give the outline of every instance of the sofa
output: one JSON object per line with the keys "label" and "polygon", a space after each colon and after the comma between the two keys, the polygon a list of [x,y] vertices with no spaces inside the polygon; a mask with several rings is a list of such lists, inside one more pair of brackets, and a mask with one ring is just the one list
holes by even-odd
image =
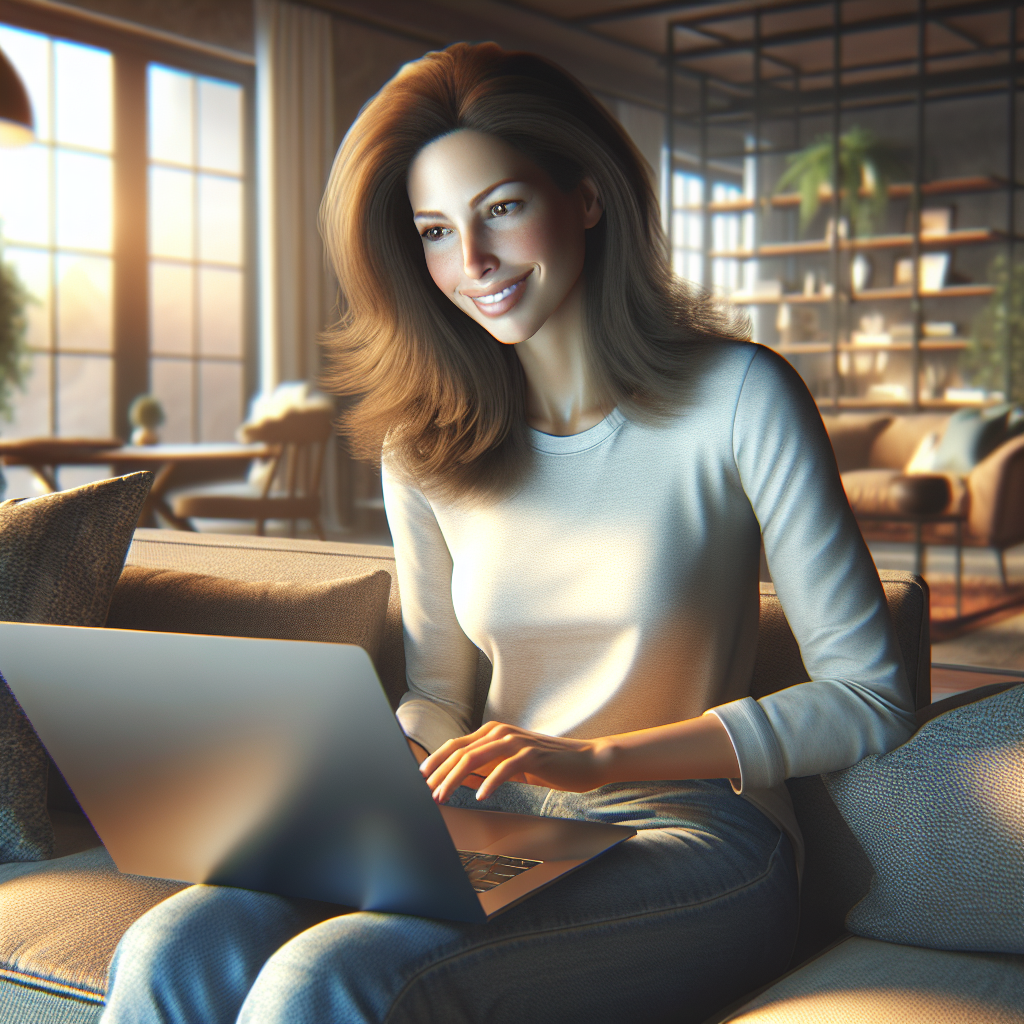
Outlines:
{"label": "sofa", "polygon": [[954,542],[956,520],[960,520],[962,545],[991,548],[997,554],[1003,585],[1007,586],[1004,551],[1024,541],[1024,411],[1003,405],[987,409],[964,409],[952,414],[929,412],[899,414],[868,412],[825,413],[822,417],[831,440],[848,499],[865,535],[870,539],[905,539],[916,531],[919,549],[917,571],[921,571],[921,544]]}
{"label": "sofa", "polygon": [[[791,779],[789,786],[806,841],[806,864],[801,893],[801,924],[791,972],[738,1001],[716,1011],[709,1021],[847,1021],[861,1023],[948,1019],[939,1010],[949,1002],[958,1022],[1024,1021],[1024,955],[941,950],[849,934],[845,924],[849,912],[872,889],[873,864],[837,807],[837,798],[863,805],[873,802],[835,789],[835,779]],[[118,874],[60,775],[51,766],[47,804],[57,840],[52,859],[0,865],[0,1023],[82,1024],[96,1020],[101,1012],[110,957],[125,928],[148,909],[184,886],[178,882]],[[182,620],[161,585],[174,573],[196,573],[215,578],[226,589],[260,580],[326,587],[329,581],[385,570],[392,581],[374,660],[387,696],[395,705],[405,688],[399,593],[390,547],[138,529],[135,533],[106,624],[114,628],[181,629]],[[928,590],[922,579],[906,573],[884,572],[882,579],[921,719],[941,722],[965,711],[963,696],[930,705]],[[800,653],[771,584],[762,584],[759,640],[752,692],[757,696],[806,679]],[[874,999],[848,1002],[837,1014],[821,993],[845,992],[852,978],[873,987]],[[478,676],[479,712],[489,681],[489,665],[481,655]],[[196,631],[227,631],[213,614]],[[334,908],[318,904],[311,909],[311,920],[332,915]],[[694,1020],[681,1006],[679,1020]]]}

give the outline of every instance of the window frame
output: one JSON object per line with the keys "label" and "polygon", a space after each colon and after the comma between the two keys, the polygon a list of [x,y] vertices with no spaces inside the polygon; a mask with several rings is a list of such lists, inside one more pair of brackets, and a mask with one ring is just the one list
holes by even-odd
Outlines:
{"label": "window frame", "polygon": [[0,22],[60,39],[99,47],[111,52],[113,63],[113,334],[112,436],[129,437],[128,407],[135,396],[150,390],[150,317],[148,223],[148,179],[149,175],[147,77],[149,63],[157,63],[193,74],[232,81],[243,87],[243,353],[243,409],[258,387],[258,315],[256,292],[258,240],[255,129],[255,57],[197,43],[193,45],[145,28],[115,27],[106,17],[28,6],[9,0],[0,0]]}

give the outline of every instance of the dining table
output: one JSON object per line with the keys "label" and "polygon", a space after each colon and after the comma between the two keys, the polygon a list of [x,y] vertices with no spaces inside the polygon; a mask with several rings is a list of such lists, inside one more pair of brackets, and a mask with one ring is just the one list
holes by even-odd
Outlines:
{"label": "dining table", "polygon": [[110,465],[116,475],[141,470],[153,470],[155,477],[139,520],[139,526],[157,526],[157,515],[178,530],[194,530],[188,520],[175,515],[167,499],[168,492],[175,484],[175,478],[187,467],[223,467],[226,473],[236,470],[243,461],[273,457],[275,446],[258,443],[219,442],[170,444],[126,445],[117,438],[79,438],[38,437],[7,440],[0,438],[0,465],[27,467],[45,494],[58,491],[57,471],[61,465]]}

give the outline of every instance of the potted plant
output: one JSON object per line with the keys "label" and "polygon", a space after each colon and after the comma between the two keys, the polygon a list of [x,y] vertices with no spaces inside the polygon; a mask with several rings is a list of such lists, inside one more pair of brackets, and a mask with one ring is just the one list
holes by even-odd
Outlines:
{"label": "potted plant", "polygon": [[156,430],[165,421],[165,414],[161,403],[156,397],[150,394],[141,394],[132,401],[128,413],[130,422],[134,428],[131,437],[131,443],[137,445],[150,445],[159,443],[159,435]]}
{"label": "potted plant", "polygon": [[[14,410],[13,401],[15,390],[24,388],[30,369],[26,340],[27,320],[25,309],[29,297],[13,266],[4,261],[0,250],[0,417],[8,421],[12,419]],[[6,489],[6,483],[0,470],[0,498]]]}
{"label": "potted plant", "polygon": [[1010,333],[1010,367],[1011,393],[1004,396],[1007,401],[1024,404],[1024,262],[1015,261],[1011,275],[1008,271],[1008,263],[1005,253],[995,256],[989,270],[989,279],[995,288],[990,300],[974,321],[970,347],[961,356],[960,365],[967,375],[972,386],[990,391],[1004,391],[1006,378],[1005,359],[1005,341],[1008,328]]}
{"label": "potted plant", "polygon": [[[900,171],[902,163],[893,147],[881,141],[868,130],[855,125],[839,137],[839,203],[841,215],[848,219],[853,234],[862,236],[871,233],[875,226],[884,216],[888,199],[888,184]],[[832,199],[833,141],[831,136],[820,136],[811,145],[788,157],[788,167],[777,183],[776,193],[793,190],[800,193],[800,227],[805,230],[824,202]]]}

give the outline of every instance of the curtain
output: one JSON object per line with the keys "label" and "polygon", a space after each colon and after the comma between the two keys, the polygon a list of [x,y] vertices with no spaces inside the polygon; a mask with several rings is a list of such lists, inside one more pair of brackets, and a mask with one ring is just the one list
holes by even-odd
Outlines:
{"label": "curtain", "polygon": [[256,0],[257,108],[257,141],[259,180],[260,389],[266,395],[282,381],[316,380],[321,365],[317,335],[330,321],[336,291],[325,266],[321,240],[317,228],[317,212],[336,147],[333,105],[332,18],[326,13],[281,0]]}

